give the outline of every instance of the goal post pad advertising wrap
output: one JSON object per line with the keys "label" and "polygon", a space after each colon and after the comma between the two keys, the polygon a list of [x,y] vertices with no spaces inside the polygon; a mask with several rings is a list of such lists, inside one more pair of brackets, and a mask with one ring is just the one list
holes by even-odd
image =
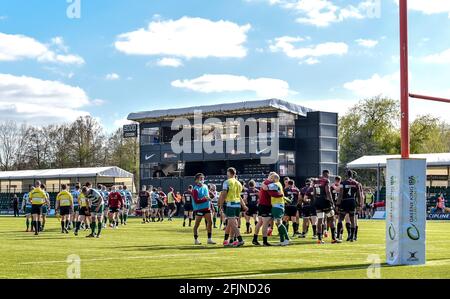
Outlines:
{"label": "goal post pad advertising wrap", "polygon": [[388,265],[418,265],[426,263],[425,246],[426,237],[425,233],[426,229],[426,159],[388,159],[387,163],[386,182],[386,260]]}

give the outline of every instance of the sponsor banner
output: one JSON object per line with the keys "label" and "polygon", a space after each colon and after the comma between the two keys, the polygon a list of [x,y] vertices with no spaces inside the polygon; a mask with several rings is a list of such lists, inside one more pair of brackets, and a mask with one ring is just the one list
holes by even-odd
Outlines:
{"label": "sponsor banner", "polygon": [[391,265],[413,265],[425,263],[425,237],[426,215],[426,160],[422,159],[389,159],[387,165],[386,185],[387,187],[386,195],[387,199],[386,206],[386,253],[387,263]]}
{"label": "sponsor banner", "polygon": [[381,220],[387,219],[386,218],[386,212],[384,211],[376,211],[372,217],[372,219]]}
{"label": "sponsor banner", "polygon": [[123,138],[131,138],[138,137],[138,125],[136,124],[129,124],[123,126]]}
{"label": "sponsor banner", "polygon": [[431,213],[428,215],[428,219],[431,220],[450,220],[450,213]]}

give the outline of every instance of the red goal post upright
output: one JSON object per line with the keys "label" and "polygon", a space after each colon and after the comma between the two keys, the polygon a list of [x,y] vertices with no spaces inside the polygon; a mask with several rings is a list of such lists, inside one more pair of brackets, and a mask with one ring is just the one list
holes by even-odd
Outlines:
{"label": "red goal post upright", "polygon": [[390,265],[417,265],[426,263],[426,250],[425,246],[426,232],[426,160],[422,159],[410,159],[409,107],[409,98],[450,103],[449,99],[413,94],[409,92],[408,63],[408,21],[407,0],[399,0],[400,32],[400,87],[401,95],[400,99],[401,117],[401,158],[388,159],[386,167],[386,262]]}

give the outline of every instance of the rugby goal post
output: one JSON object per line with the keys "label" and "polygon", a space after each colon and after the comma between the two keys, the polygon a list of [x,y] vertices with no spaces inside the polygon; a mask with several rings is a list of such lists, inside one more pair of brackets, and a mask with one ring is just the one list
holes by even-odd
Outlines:
{"label": "rugby goal post", "polygon": [[408,63],[408,19],[407,0],[399,0],[400,30],[400,51],[401,125],[401,158],[389,159],[386,166],[386,260],[388,265],[418,265],[426,263],[426,249],[425,245],[426,239],[426,173],[427,165],[425,159],[410,159],[409,109],[409,98],[450,103],[449,99],[413,94],[409,92]]}

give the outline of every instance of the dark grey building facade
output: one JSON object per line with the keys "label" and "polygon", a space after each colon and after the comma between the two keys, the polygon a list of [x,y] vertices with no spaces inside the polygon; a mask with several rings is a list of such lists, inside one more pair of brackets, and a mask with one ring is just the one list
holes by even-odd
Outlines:
{"label": "dark grey building facade", "polygon": [[[240,178],[245,180],[254,179],[261,182],[270,171],[275,171],[283,177],[288,176],[296,179],[297,185],[301,186],[306,178],[318,176],[325,169],[329,169],[333,175],[338,172],[338,115],[334,113],[316,111],[281,100],[272,99],[268,100],[243,102],[238,103],[193,107],[179,109],[161,110],[133,113],[127,119],[139,122],[140,158],[140,185],[160,187],[166,190],[171,186],[180,192],[193,182],[193,176],[199,172],[206,173],[208,182],[220,185],[226,177],[226,169],[231,166],[236,168]],[[278,158],[276,162],[269,164],[261,164],[261,158],[272,155],[259,145],[254,147],[255,138],[249,133],[250,127],[241,130],[238,119],[244,120],[251,124],[256,119],[258,132],[267,132],[265,141],[273,151],[274,147],[273,140],[276,126],[278,128],[276,154]],[[172,142],[182,128],[192,130],[191,139],[185,139],[180,143],[191,151],[179,153],[173,151]],[[216,145],[219,139],[224,143],[222,151],[210,153],[203,149],[202,144]],[[190,122],[179,127],[178,130],[172,130],[173,119],[184,118]],[[194,111],[202,111],[202,119],[200,124],[194,122]],[[225,135],[225,129],[217,130],[221,121],[233,128]],[[231,143],[236,150],[238,142],[245,145],[245,151],[234,150],[228,151]],[[278,125],[274,125],[273,119],[277,119]]]}

